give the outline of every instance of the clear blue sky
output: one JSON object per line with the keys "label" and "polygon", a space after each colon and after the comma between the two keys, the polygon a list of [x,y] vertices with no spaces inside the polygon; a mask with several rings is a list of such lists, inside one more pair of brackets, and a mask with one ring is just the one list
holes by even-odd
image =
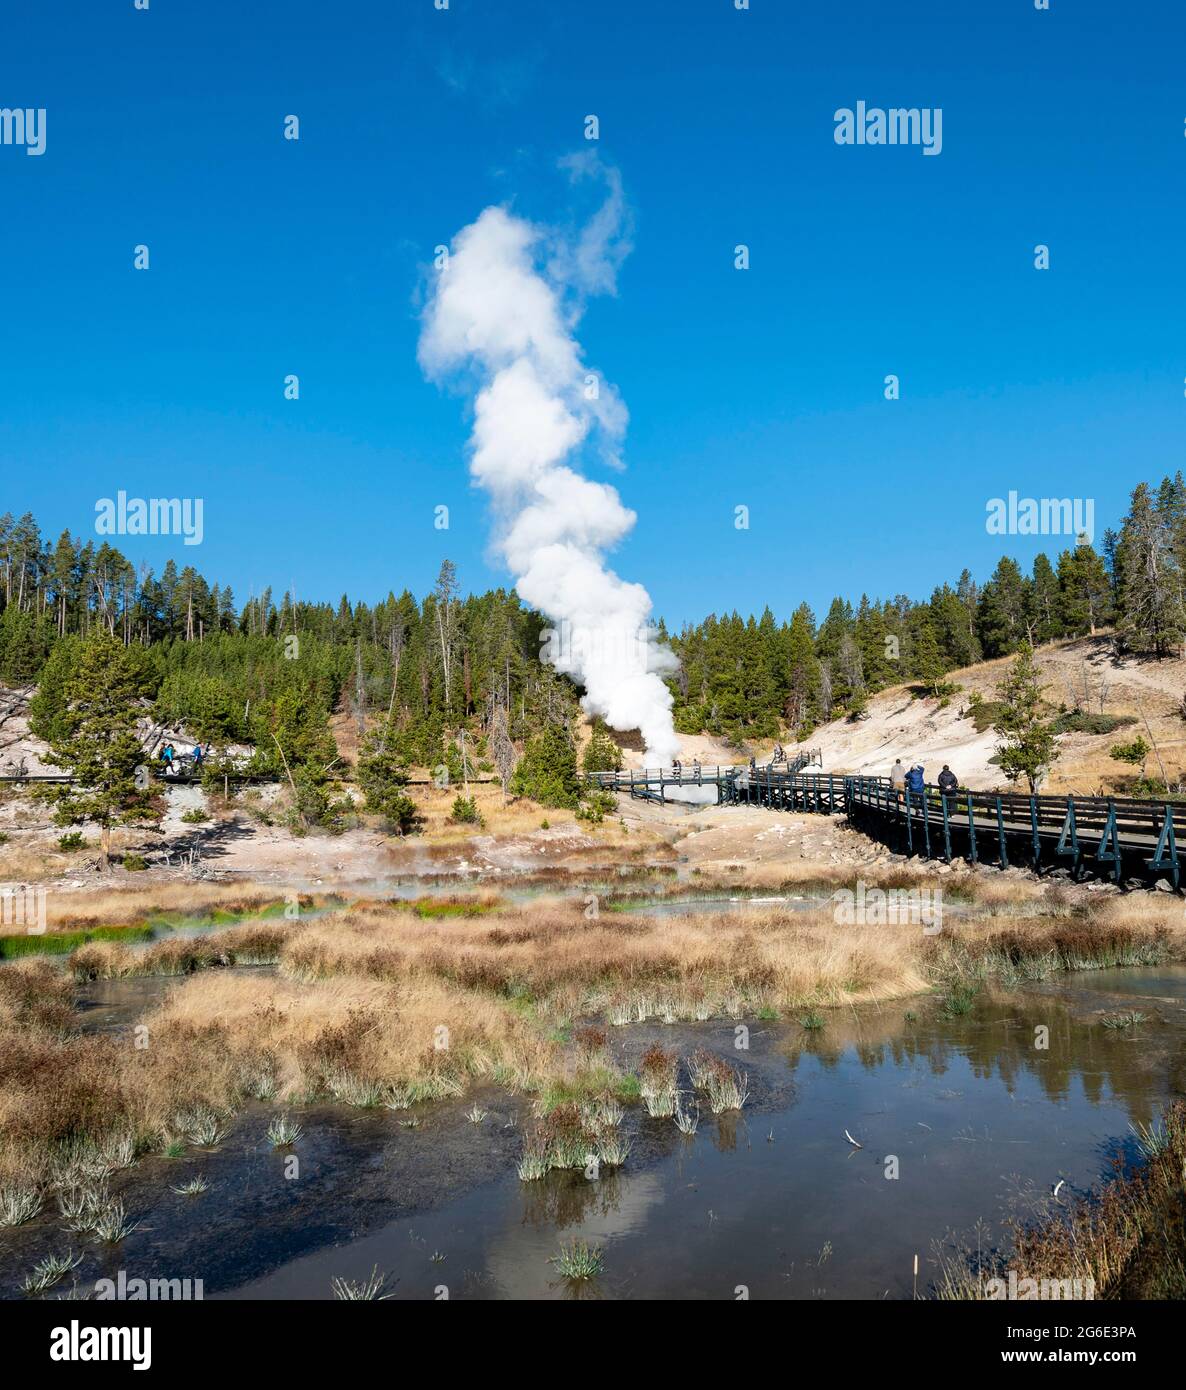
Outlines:
{"label": "clear blue sky", "polygon": [[[986,535],[985,501],[1002,494],[1095,497],[1098,530],[1118,517],[1134,482],[1186,466],[1186,84],[1181,1],[1054,0],[1048,13],[1023,0],[860,0],[827,6],[760,0],[739,14],[730,0],[455,0],[441,13],[427,0],[152,1],[147,13],[122,0],[8,6],[0,55],[0,105],[48,108],[47,153],[0,146],[0,296],[6,344],[0,376],[0,511],[33,509],[46,529],[93,533],[95,499],[116,494],[202,496],[205,543],[123,538],[117,543],[158,568],[170,554],[233,586],[240,601],[269,582],[309,598],[382,598],[389,588],[425,591],[446,554],[469,589],[508,581],[489,556],[485,500],[467,482],[468,400],[426,383],[416,362],[417,295],[434,248],[495,201],[537,221],[560,224],[573,212],[557,160],[585,146],[583,117],[599,115],[601,158],[620,167],[636,230],[615,298],[594,301],[579,331],[589,359],[616,383],[632,415],[618,485],[640,522],[612,563],[648,586],[668,622],[768,604],[782,617],[805,597],[820,613],[833,593],[922,596],[966,565],[985,578],[1003,551],[1031,558],[1035,540]],[[832,112],[857,103],[943,108],[943,153],[835,145]],[[150,245],[152,270],[132,270],[132,247]],[[881,398],[886,373],[901,375],[902,400]],[[300,373],[301,402],[282,399],[288,372]],[[1050,244],[1052,270],[1033,270],[1036,243]],[[287,114],[300,115],[300,143],[281,139]],[[733,270],[736,243],[751,246],[752,269]],[[451,530],[433,529],[433,506],[451,506]],[[751,530],[734,530],[735,505],[751,507]]]}

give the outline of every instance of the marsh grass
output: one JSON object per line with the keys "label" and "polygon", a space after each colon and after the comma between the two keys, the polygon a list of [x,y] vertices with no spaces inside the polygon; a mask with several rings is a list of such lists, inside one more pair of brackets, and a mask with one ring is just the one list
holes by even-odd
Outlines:
{"label": "marsh grass", "polygon": [[940,1002],[940,1013],[943,1018],[950,1020],[967,1015],[972,1011],[978,991],[977,985],[957,982]]}
{"label": "marsh grass", "polygon": [[1131,1029],[1148,1020],[1148,1015],[1136,1010],[1130,1010],[1102,1015],[1100,1021],[1103,1027],[1108,1030],[1115,1031]]}
{"label": "marsh grass", "polygon": [[22,1288],[25,1295],[33,1295],[43,1292],[57,1283],[81,1263],[82,1256],[74,1256],[70,1251],[63,1255],[49,1255],[37,1263],[30,1274],[24,1280]]}
{"label": "marsh grass", "polygon": [[572,1101],[554,1107],[535,1122],[525,1133],[523,1151],[518,1167],[519,1178],[524,1182],[537,1181],[554,1169],[589,1169],[592,1165],[621,1166],[628,1155],[631,1144],[620,1128],[621,1114],[612,1108],[582,1107]]}
{"label": "marsh grass", "polygon": [[683,1093],[677,1093],[673,1116],[677,1129],[686,1136],[691,1137],[697,1132],[699,1120],[699,1103],[693,1099],[691,1106],[685,1106],[683,1102]]}
{"label": "marsh grass", "polygon": [[388,1290],[388,1275],[380,1273],[376,1264],[369,1276],[364,1280],[352,1280],[340,1277],[333,1278],[331,1285],[335,1300],[343,1301],[386,1301],[394,1296],[394,1292]]}
{"label": "marsh grass", "polygon": [[207,1105],[199,1105],[191,1109],[177,1113],[172,1119],[172,1128],[194,1146],[206,1149],[216,1149],[228,1135],[229,1130],[221,1115],[212,1107]]}
{"label": "marsh grass", "polygon": [[34,1218],[41,1210],[43,1203],[41,1187],[31,1184],[3,1183],[0,1187],[0,1227],[5,1228],[18,1226]]}
{"label": "marsh grass", "polygon": [[648,1114],[653,1118],[666,1118],[674,1116],[678,1091],[678,1058],[655,1042],[641,1056],[638,1070],[641,1095]]}
{"label": "marsh grass", "polygon": [[59,1206],[67,1229],[78,1233],[91,1234],[96,1240],[112,1244],[119,1243],[140,1226],[140,1222],[129,1222],[123,1200],[111,1196],[104,1183],[90,1186],[64,1189],[59,1192]]}
{"label": "marsh grass", "polygon": [[303,1132],[302,1126],[287,1115],[281,1115],[271,1119],[266,1136],[273,1147],[289,1147],[295,1144]]}
{"label": "marsh grass", "polygon": [[689,1060],[689,1072],[697,1088],[705,1092],[711,1110],[715,1114],[742,1109],[748,1097],[747,1074],[737,1070],[721,1058],[704,1049],[698,1049]]}
{"label": "marsh grass", "polygon": [[583,1239],[575,1238],[561,1246],[559,1253],[551,1259],[561,1276],[570,1280],[585,1280],[597,1277],[603,1272],[604,1266],[601,1246],[593,1245]]}
{"label": "marsh grass", "polygon": [[178,1195],[189,1196],[196,1196],[204,1194],[209,1188],[210,1184],[207,1179],[199,1174],[183,1183],[172,1187],[171,1190]]}
{"label": "marsh grass", "polygon": [[1180,1300],[1186,1296],[1186,1228],[1182,1220],[1182,1190],[1186,1159],[1186,1101],[1173,1101],[1159,1122],[1140,1136],[1145,1161],[1133,1170],[1126,1167],[1122,1153],[1114,1156],[1112,1178],[1067,1208],[1012,1226],[1008,1252],[974,1259],[970,1253],[941,1261],[936,1296],[945,1299],[977,1299],[983,1297],[985,1280],[1016,1271],[1018,1278],[1093,1281],[1096,1300],[1133,1299]]}
{"label": "marsh grass", "polygon": [[[148,967],[180,976],[162,1004],[144,1016],[153,1046],[136,1053],[112,1036],[78,1032],[70,976],[48,960],[17,960],[0,968],[0,1186],[0,1218],[20,1215],[28,1196],[105,1177],[151,1146],[179,1156],[186,1142],[208,1147],[224,1138],[229,1118],[254,1098],[289,1106],[326,1098],[401,1111],[421,1102],[461,1096],[476,1082],[530,1095],[539,1114],[611,1100],[621,1107],[641,1099],[650,1113],[677,1121],[678,1062],[664,1050],[636,1075],[619,1070],[610,1056],[609,1026],[643,1021],[780,1016],[821,1023],[835,1006],[939,991],[940,1007],[986,984],[1046,977],[1052,970],[1181,959],[1184,927],[1159,894],[1036,902],[1042,885],[1010,906],[1031,906],[1034,915],[951,923],[937,938],[902,929],[836,923],[830,910],[769,908],[644,919],[620,912],[586,920],[580,898],[501,902],[488,913],[429,918],[382,901],[356,902],[310,919],[244,922],[193,940],[162,939],[135,953],[113,941],[93,941],[75,951],[71,966],[80,977],[140,972]],[[618,1154],[623,1141],[605,1136],[621,1128],[583,1120],[582,1155]],[[277,963],[274,977],[216,967],[269,958]],[[554,1152],[522,1160],[547,1172]],[[228,893],[210,910],[238,910]],[[193,885],[179,885],[178,905]]]}

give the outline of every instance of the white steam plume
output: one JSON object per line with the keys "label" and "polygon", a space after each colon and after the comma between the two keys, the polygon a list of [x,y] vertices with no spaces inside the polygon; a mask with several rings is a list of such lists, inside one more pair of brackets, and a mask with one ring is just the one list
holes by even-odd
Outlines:
{"label": "white steam plume", "polygon": [[628,533],[636,519],[612,486],[586,478],[565,460],[593,439],[614,463],[628,415],[615,390],[591,377],[574,334],[584,292],[613,291],[616,266],[628,248],[622,235],[624,208],[618,175],[585,158],[568,162],[576,176],[599,172],[609,183],[609,198],[573,245],[550,245],[543,230],[493,205],[458,233],[425,310],[418,355],[426,373],[437,378],[470,363],[480,375],[471,443],[471,474],[492,498],[497,524],[496,540],[522,598],[555,624],[545,658],[585,686],[584,708],[617,730],[640,730],[649,755],[665,763],[679,750],[671,715],[672,697],[661,677],[676,661],[647,627],[653,603],[643,586],[623,580],[605,565],[605,553]]}

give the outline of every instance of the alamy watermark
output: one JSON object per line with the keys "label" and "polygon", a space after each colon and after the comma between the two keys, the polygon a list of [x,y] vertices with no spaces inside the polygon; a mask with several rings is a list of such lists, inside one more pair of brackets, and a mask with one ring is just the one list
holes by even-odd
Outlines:
{"label": "alamy watermark", "polygon": [[202,498],[129,498],[124,490],[120,490],[115,499],[101,498],[96,503],[96,533],[100,535],[168,535],[183,536],[185,546],[202,544],[204,503]]}
{"label": "alamy watermark", "polygon": [[205,1298],[202,1278],[129,1278],[125,1270],[120,1268],[115,1279],[101,1278],[95,1282],[95,1300],[140,1301],[201,1301]]}
{"label": "alamy watermark", "polygon": [[986,532],[991,535],[1074,535],[1080,544],[1090,544],[1094,539],[1095,502],[1093,498],[1042,498],[1020,497],[1012,489],[1005,498],[991,498],[986,504]]}
{"label": "alamy watermark", "polygon": [[656,646],[657,630],[646,625],[632,628],[617,624],[584,625],[563,618],[557,625],[543,629],[540,634],[540,660],[562,673],[578,673],[593,670],[608,670],[624,675],[644,674],[650,671],[666,671],[661,652]]}
{"label": "alamy watermark", "polygon": [[7,928],[21,928],[31,935],[44,934],[47,928],[47,890],[43,887],[34,887],[23,885],[0,884],[0,926]]}
{"label": "alamy watermark", "polygon": [[1095,1283],[1093,1277],[1057,1279],[1047,1278],[1019,1278],[1016,1270],[1009,1270],[1006,1278],[991,1278],[983,1286],[983,1298],[990,1300],[1090,1301],[1095,1299]]}
{"label": "alamy watermark", "polygon": [[922,926],[924,935],[936,935],[942,930],[942,888],[928,889],[883,889],[858,880],[855,889],[839,889],[830,896],[837,905],[834,911],[834,922],[843,925],[899,925]]}
{"label": "alamy watermark", "polygon": [[0,108],[0,145],[24,145],[26,156],[39,156],[45,153],[47,131],[46,108],[6,108]]}
{"label": "alamy watermark", "polygon": [[834,140],[837,145],[920,145],[927,157],[942,153],[942,108],[890,108],[870,107],[861,99],[854,108],[838,108],[834,114]]}

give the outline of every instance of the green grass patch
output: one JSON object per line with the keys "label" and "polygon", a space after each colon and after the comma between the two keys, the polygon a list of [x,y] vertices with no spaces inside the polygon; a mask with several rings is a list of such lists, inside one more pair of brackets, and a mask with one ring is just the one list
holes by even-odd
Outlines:
{"label": "green grass patch", "polygon": [[474,918],[484,916],[498,909],[501,905],[500,900],[488,900],[473,898],[427,896],[415,899],[392,899],[389,905],[396,910],[410,912],[422,919]]}
{"label": "green grass patch", "polygon": [[580,1104],[611,1095],[624,1103],[638,1098],[638,1077],[633,1075],[624,1075],[605,1067],[595,1066],[578,1072],[570,1078],[555,1078],[546,1082],[538,1094],[537,1105],[539,1112],[546,1115],[560,1106],[573,1103]]}
{"label": "green grass patch", "polygon": [[98,927],[93,929],[68,932],[48,932],[38,935],[23,933],[0,936],[0,959],[14,959],[25,956],[67,954],[82,945],[98,941],[109,941],[127,943],[138,943],[152,940],[153,930],[145,924],[124,927]]}

